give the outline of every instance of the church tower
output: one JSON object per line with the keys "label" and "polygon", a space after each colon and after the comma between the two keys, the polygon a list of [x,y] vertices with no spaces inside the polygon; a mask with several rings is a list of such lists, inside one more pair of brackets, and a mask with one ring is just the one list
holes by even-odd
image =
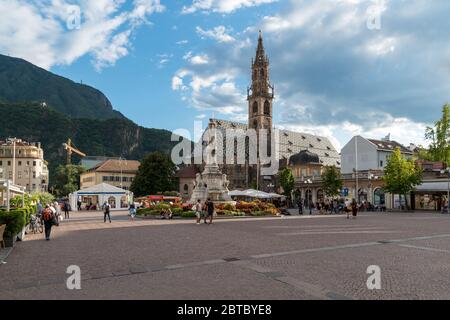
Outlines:
{"label": "church tower", "polygon": [[252,59],[252,84],[250,88],[248,88],[247,92],[249,107],[248,116],[249,114],[248,127],[256,130],[263,129],[272,130],[272,108],[274,96],[274,88],[269,81],[269,60],[265,53],[261,31],[259,33],[258,45],[255,60]]}

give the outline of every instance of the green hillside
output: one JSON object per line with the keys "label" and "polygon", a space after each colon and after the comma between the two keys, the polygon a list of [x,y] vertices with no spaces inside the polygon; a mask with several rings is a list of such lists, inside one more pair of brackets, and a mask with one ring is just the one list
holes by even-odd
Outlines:
{"label": "green hillside", "polygon": [[57,111],[74,118],[104,119],[119,118],[125,118],[121,113],[114,110],[109,100],[103,93],[96,89],[89,86],[80,84],[47,71],[21,59],[0,55],[0,102],[11,103],[30,102],[45,103],[53,108]]}
{"label": "green hillside", "polygon": [[[58,164],[64,164],[66,160],[66,154],[61,145],[70,137],[76,146],[87,155],[96,156],[106,156],[117,157],[122,156],[126,158],[140,160],[148,152],[158,151],[169,154],[176,143],[171,141],[171,132],[165,130],[142,128],[126,118],[103,120],[81,119],[73,119],[48,107],[43,107],[37,103],[20,103],[16,104],[0,103],[0,138],[15,137],[32,142],[41,142],[44,149],[45,159],[49,161],[50,177],[50,185],[54,171]],[[80,158],[73,156],[73,163],[77,162]]]}

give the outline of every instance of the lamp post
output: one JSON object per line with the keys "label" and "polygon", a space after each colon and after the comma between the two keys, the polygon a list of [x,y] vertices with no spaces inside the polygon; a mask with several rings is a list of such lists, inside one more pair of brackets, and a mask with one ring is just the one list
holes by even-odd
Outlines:
{"label": "lamp post", "polygon": [[[447,213],[450,213],[450,168],[448,168],[444,170],[441,170],[441,174],[443,174],[447,173],[448,175],[448,180],[447,197]],[[444,213],[444,210],[443,211]]]}
{"label": "lamp post", "polygon": [[311,194],[311,199],[310,201],[309,196],[307,199],[306,195],[308,192],[308,187],[309,189],[308,185],[311,185],[313,183],[311,179],[308,179],[304,181],[305,186],[306,184],[305,199],[308,203],[308,207],[310,207],[310,203],[313,199],[312,198],[312,190],[310,190]]}
{"label": "lamp post", "polygon": [[359,203],[359,180],[358,173],[358,136],[356,136],[355,139],[355,168],[356,186],[356,191],[355,189],[356,199],[357,203]]}

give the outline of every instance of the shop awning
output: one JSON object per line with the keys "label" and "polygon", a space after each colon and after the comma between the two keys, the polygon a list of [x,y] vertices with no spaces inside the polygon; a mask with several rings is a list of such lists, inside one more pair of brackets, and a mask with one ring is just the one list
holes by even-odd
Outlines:
{"label": "shop awning", "polygon": [[449,183],[446,181],[439,181],[437,182],[426,182],[421,185],[417,186],[414,191],[421,192],[447,192],[449,189]]}

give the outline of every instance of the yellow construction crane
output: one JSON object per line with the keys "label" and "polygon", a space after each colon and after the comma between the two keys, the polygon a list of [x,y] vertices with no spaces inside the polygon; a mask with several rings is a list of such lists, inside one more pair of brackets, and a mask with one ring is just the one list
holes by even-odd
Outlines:
{"label": "yellow construction crane", "polygon": [[72,140],[69,138],[67,142],[68,143],[63,143],[63,146],[64,148],[67,152],[67,164],[70,165],[71,163],[71,157],[73,153],[80,155],[82,157],[86,157],[86,154],[75,148],[72,144]]}

